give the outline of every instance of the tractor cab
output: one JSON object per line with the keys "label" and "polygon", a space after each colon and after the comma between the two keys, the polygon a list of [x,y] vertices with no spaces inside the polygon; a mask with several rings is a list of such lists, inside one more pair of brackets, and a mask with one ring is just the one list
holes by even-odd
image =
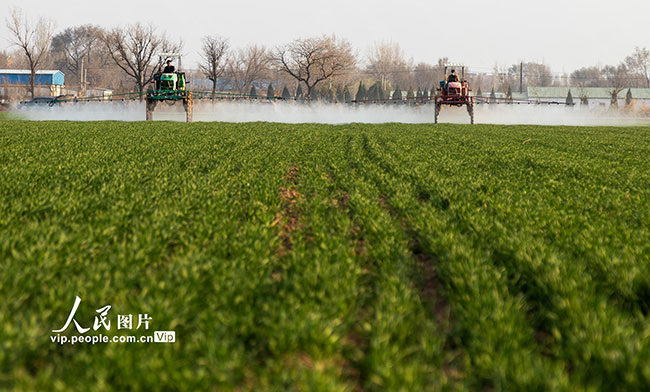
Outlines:
{"label": "tractor cab", "polygon": [[[464,80],[465,74],[465,65],[459,65],[454,66],[450,65],[445,65],[444,70],[445,80],[440,81],[440,88],[437,90],[440,92],[441,96],[448,100],[456,101],[460,98],[468,96],[469,90],[468,83]],[[460,74],[451,73],[449,76],[447,70],[451,68],[454,72],[454,69],[460,69]],[[456,76],[455,78],[448,78],[452,74]],[[446,81],[450,79],[454,81]]]}
{"label": "tractor cab", "polygon": [[168,91],[181,90],[185,90],[186,85],[185,80],[185,74],[182,72],[175,72],[173,73],[163,73],[159,75],[157,86],[156,85],[156,90]]}
{"label": "tractor cab", "polygon": [[[178,58],[178,69],[173,72],[165,72],[160,70],[154,76],[155,90],[162,93],[172,91],[185,91],[187,82],[185,73],[180,71],[181,65],[181,55],[176,53],[163,53],[159,55],[159,63],[162,64],[165,58],[169,64],[174,58]],[[175,68],[171,67],[172,71]],[[166,71],[168,70],[166,66]]]}
{"label": "tractor cab", "polygon": [[[153,83],[149,87],[146,97],[146,120],[153,120],[153,114],[156,107],[159,102],[166,102],[171,105],[177,102],[182,102],[186,113],[186,122],[192,122],[193,108],[192,92],[188,89],[186,76],[185,73],[180,71],[181,67],[181,54],[175,53],[161,53],[159,56],[159,67],[158,72],[153,75]],[[172,62],[174,58],[178,58],[178,68],[173,67]],[[162,63],[167,63],[167,67],[162,70]]]}
{"label": "tractor cab", "polygon": [[[446,64],[444,70],[445,80],[440,81],[440,85],[436,90],[436,94],[434,98],[435,107],[434,118],[434,122],[438,123],[438,117],[443,106],[448,106],[459,107],[466,106],[472,125],[474,122],[473,97],[469,94],[471,90],[468,82],[464,79],[465,75],[465,65],[454,65]],[[447,69],[458,69],[462,72],[459,75],[452,73],[455,77],[447,77]]]}
{"label": "tractor cab", "polygon": [[447,95],[461,95],[463,91],[463,87],[461,82],[448,82],[446,86],[447,91]]}

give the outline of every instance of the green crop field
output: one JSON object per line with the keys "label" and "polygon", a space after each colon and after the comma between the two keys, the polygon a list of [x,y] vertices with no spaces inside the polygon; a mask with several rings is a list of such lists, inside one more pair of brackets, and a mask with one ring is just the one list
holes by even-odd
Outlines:
{"label": "green crop field", "polygon": [[[343,391],[514,390],[649,390],[650,378],[650,128],[584,128],[574,127],[430,125],[342,125],[23,122],[0,120],[0,389],[39,390],[303,390]],[[154,331],[175,331],[175,343],[58,343],[53,337],[152,335]],[[149,315],[151,328],[118,329],[118,315]],[[78,295],[81,301],[73,319],[90,331],[80,334],[73,324],[60,333]],[[93,323],[107,304],[110,329]]]}

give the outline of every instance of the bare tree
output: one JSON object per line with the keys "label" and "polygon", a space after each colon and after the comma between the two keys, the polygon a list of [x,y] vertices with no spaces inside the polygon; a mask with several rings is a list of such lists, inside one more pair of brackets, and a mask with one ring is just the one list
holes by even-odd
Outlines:
{"label": "bare tree", "polygon": [[[525,90],[528,86],[535,87],[549,87],[553,85],[554,79],[552,72],[549,66],[542,63],[528,62],[521,64],[514,64],[508,68],[507,72],[502,77],[506,86],[519,85],[520,76],[523,76],[522,86]],[[519,68],[523,65],[523,69]]]}
{"label": "bare tree", "polygon": [[629,81],[629,71],[625,64],[620,64],[617,66],[607,66],[603,67],[602,72],[606,79],[611,89],[610,91],[611,97],[611,105],[615,107],[618,106],[618,94],[628,85]]}
{"label": "bare tree", "polygon": [[247,92],[255,81],[265,77],[269,72],[269,67],[271,59],[268,51],[264,46],[258,45],[254,45],[239,49],[233,53],[227,63],[227,71],[228,75],[233,81],[235,88],[240,92]]}
{"label": "bare tree", "polygon": [[601,69],[597,66],[593,66],[589,67],[584,67],[576,70],[571,73],[570,77],[571,85],[578,87],[606,87],[608,83],[601,72]]}
{"label": "bare tree", "polygon": [[38,68],[45,59],[49,51],[51,38],[54,30],[54,22],[41,18],[35,23],[24,17],[21,10],[17,8],[12,8],[10,17],[5,21],[10,32],[12,44],[20,48],[27,60],[30,71],[30,92],[33,99],[35,92],[35,76]]}
{"label": "bare tree", "polygon": [[11,55],[6,51],[0,51],[0,68],[9,68],[9,67],[12,62]]}
{"label": "bare tree", "polygon": [[390,42],[376,42],[370,49],[367,58],[366,72],[373,76],[376,80],[389,81],[393,86],[398,85],[405,86],[412,85],[415,81],[412,72],[413,64],[413,60],[407,60],[406,56],[398,43]]}
{"label": "bare tree", "polygon": [[630,56],[626,57],[625,63],[629,69],[637,73],[643,77],[645,87],[650,88],[650,51],[644,47],[644,48],[636,47],[634,53]]}
{"label": "bare tree", "polygon": [[541,63],[536,63],[530,62],[525,64],[524,65],[524,74],[528,85],[543,87],[547,87],[552,86],[553,82],[553,75],[551,69],[548,65]]}
{"label": "bare tree", "polygon": [[418,87],[428,89],[435,85],[438,80],[436,77],[435,67],[429,63],[420,62],[415,66],[414,71],[414,76],[415,82]]}
{"label": "bare tree", "polygon": [[199,69],[205,76],[209,80],[213,82],[212,91],[213,97],[216,90],[217,79],[222,76],[226,69],[226,63],[225,65],[226,55],[230,44],[226,38],[220,37],[207,36],[203,38],[202,53],[201,52],[202,61],[199,65]]}
{"label": "bare tree", "polygon": [[113,62],[131,78],[135,81],[135,85],[142,99],[145,86],[153,81],[154,75],[163,63],[157,57],[160,52],[177,52],[181,49],[182,43],[174,44],[167,40],[163,34],[158,34],[153,26],[137,23],[124,28],[115,28],[103,34],[102,39]]}
{"label": "bare tree", "polygon": [[86,81],[85,75],[91,67],[96,68],[103,68],[107,63],[109,59],[105,49],[101,42],[102,31],[99,27],[90,25],[71,27],[56,35],[52,39],[52,52],[55,57],[54,62],[57,66],[68,71],[78,78],[80,86]]}
{"label": "bare tree", "polygon": [[505,67],[497,65],[496,63],[493,67],[492,75],[492,87],[495,92],[501,92],[505,94],[508,90],[514,83],[514,78],[512,75],[510,70]]}
{"label": "bare tree", "polygon": [[356,62],[350,43],[344,40],[337,40],[335,36],[323,36],[315,38],[298,39],[287,45],[277,49],[274,54],[274,60],[280,69],[294,78],[299,83],[304,83],[307,89],[307,97],[311,97],[312,90],[320,83],[353,68]]}

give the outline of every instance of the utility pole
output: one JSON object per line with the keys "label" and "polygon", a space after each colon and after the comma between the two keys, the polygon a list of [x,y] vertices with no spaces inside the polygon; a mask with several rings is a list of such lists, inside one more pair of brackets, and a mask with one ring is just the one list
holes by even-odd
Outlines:
{"label": "utility pole", "polygon": [[80,66],[79,70],[79,74],[80,90],[79,95],[84,97],[86,96],[87,82],[87,69],[85,66],[84,57],[82,57]]}
{"label": "utility pole", "polygon": [[82,55],[81,62],[79,71],[80,91],[80,95],[83,95],[84,89],[84,58]]}
{"label": "utility pole", "polygon": [[519,79],[520,88],[519,91],[521,95],[523,92],[523,60],[520,64],[520,68]]}

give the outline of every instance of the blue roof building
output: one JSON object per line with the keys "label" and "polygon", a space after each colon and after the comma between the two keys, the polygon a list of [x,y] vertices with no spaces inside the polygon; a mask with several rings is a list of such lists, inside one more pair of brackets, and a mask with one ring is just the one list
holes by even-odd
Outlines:
{"label": "blue roof building", "polygon": [[[6,84],[9,85],[30,85],[30,70],[4,69],[6,70],[0,70],[0,85]],[[35,85],[62,86],[64,85],[64,74],[59,70],[40,70],[36,72],[35,79]]]}

